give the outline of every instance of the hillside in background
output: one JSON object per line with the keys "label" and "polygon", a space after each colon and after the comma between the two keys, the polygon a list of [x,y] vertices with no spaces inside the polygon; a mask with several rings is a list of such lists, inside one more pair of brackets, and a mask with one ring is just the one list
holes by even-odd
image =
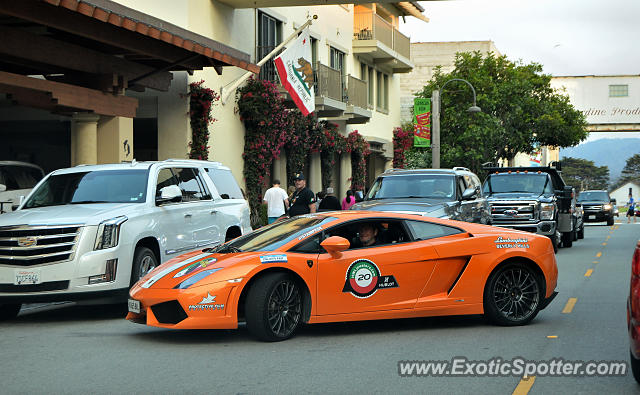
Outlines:
{"label": "hillside in background", "polygon": [[619,176],[626,163],[627,159],[635,154],[640,153],[640,138],[609,139],[605,138],[581,144],[577,146],[568,148],[561,148],[560,153],[560,158],[569,157],[580,158],[593,161],[596,166],[608,166],[610,173],[610,178],[611,182],[615,181]]}

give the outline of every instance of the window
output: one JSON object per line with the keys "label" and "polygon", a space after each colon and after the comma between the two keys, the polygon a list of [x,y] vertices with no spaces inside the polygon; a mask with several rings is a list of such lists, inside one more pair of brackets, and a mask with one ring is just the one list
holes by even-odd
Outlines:
{"label": "window", "polygon": [[369,104],[372,109],[374,105],[374,69],[370,67],[369,66],[368,77],[368,104]]}
{"label": "window", "polygon": [[609,97],[628,97],[628,85],[609,85]]}
{"label": "window", "polygon": [[389,82],[388,79],[388,75],[378,71],[377,74],[377,98],[376,107],[378,111],[382,111],[384,112],[388,111],[389,92],[388,89]]}
{"label": "window", "polygon": [[[349,249],[365,248],[385,245],[409,241],[401,222],[396,220],[380,220],[357,221],[337,226],[324,232],[325,237],[338,236],[347,239],[350,243]],[[369,238],[374,238],[372,245],[366,245]]]}
{"label": "window", "polygon": [[230,170],[210,168],[205,168],[206,172],[213,181],[220,195],[224,199],[244,199],[241,190],[232,174]]}
{"label": "window", "polygon": [[345,76],[344,61],[345,54],[337,49],[332,47],[330,47],[330,67],[337,70],[340,70],[341,76]]}
{"label": "window", "polygon": [[446,236],[456,234],[463,233],[460,229],[433,223],[428,222],[416,221],[406,221],[407,224],[415,240],[423,240]]}
{"label": "window", "polygon": [[210,200],[211,197],[203,181],[200,177],[197,169],[189,168],[180,168],[178,169],[172,169],[176,176],[179,182],[179,186],[182,191],[183,201]]}
{"label": "window", "polygon": [[374,78],[373,76],[374,70],[365,63],[361,63],[361,71],[360,76],[362,80],[366,82],[367,86],[367,102],[370,107],[373,107],[374,95],[373,83]]}
{"label": "window", "polygon": [[[282,23],[276,19],[264,13],[260,12],[258,15],[258,37],[256,51],[257,63],[268,54],[282,41]],[[273,62],[266,62],[261,68],[259,78],[264,80],[277,81],[277,72]]]}

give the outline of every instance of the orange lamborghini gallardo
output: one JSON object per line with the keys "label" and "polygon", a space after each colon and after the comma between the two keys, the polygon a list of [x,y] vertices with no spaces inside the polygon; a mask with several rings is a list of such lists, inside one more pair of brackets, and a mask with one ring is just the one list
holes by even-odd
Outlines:
{"label": "orange lamborghini gallardo", "polygon": [[237,328],[239,322],[245,322],[249,332],[264,341],[278,341],[292,337],[302,323],[311,323],[472,314],[483,314],[497,325],[523,325],[531,321],[556,295],[557,271],[556,258],[549,238],[529,233],[496,227],[391,212],[345,211],[303,215],[270,225],[214,248],[191,252],[170,260],[151,271],[131,288],[127,320],[163,328],[194,329]]}

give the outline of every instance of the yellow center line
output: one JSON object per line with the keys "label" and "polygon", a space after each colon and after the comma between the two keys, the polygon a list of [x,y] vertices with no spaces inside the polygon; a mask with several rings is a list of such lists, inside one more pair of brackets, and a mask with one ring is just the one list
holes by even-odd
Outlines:
{"label": "yellow center line", "polygon": [[600,262],[598,261],[593,261],[592,263],[596,264]]}
{"label": "yellow center line", "polygon": [[606,238],[606,240],[609,240],[611,236],[608,235]]}
{"label": "yellow center line", "polygon": [[556,339],[559,337],[556,335],[548,335],[547,338],[552,339]]}
{"label": "yellow center line", "polygon": [[584,276],[586,277],[590,277],[593,272],[593,270],[592,269],[588,269],[585,274]]}
{"label": "yellow center line", "polygon": [[562,312],[566,314],[571,313],[577,301],[577,298],[569,298]]}
{"label": "yellow center line", "polygon": [[596,257],[600,258],[602,256],[602,252],[598,252],[596,255]]}
{"label": "yellow center line", "polygon": [[535,381],[536,376],[529,376],[531,377],[521,379],[519,383],[515,389],[513,393],[513,395],[524,395],[528,394]]}
{"label": "yellow center line", "polygon": [[605,242],[603,242],[602,245],[605,246],[608,244]]}

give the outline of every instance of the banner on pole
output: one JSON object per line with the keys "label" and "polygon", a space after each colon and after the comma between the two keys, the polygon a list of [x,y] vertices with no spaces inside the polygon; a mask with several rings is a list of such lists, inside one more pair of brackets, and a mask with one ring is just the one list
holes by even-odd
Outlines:
{"label": "banner on pole", "polygon": [[311,62],[312,58],[311,43],[308,27],[301,32],[301,33],[295,41],[287,49],[274,59],[280,81],[284,88],[288,91],[296,105],[305,116],[311,113],[315,110],[314,75]]}
{"label": "banner on pole", "polygon": [[414,147],[430,147],[431,143],[431,100],[426,98],[414,98],[414,115],[413,119],[414,129]]}

